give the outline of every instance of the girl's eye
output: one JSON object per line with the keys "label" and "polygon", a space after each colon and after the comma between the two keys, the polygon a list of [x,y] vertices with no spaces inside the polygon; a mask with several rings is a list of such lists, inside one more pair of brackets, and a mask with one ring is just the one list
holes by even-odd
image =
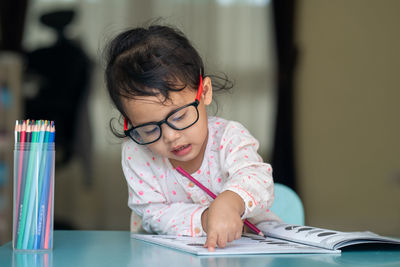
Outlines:
{"label": "girl's eye", "polygon": [[154,127],[153,129],[147,130],[144,132],[146,135],[150,135],[156,133],[158,131],[158,127]]}
{"label": "girl's eye", "polygon": [[179,114],[177,114],[177,116],[173,118],[173,121],[176,122],[181,120],[185,118],[186,114],[186,111],[185,113]]}

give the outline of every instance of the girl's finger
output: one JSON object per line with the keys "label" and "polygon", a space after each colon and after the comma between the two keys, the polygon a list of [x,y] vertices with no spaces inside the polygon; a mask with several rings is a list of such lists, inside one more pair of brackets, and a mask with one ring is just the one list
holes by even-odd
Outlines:
{"label": "girl's finger", "polygon": [[209,249],[207,250],[211,252],[215,251],[215,248],[217,244],[218,236],[215,232],[211,232],[207,234],[207,238],[205,244],[203,245]]}
{"label": "girl's finger", "polygon": [[235,240],[240,239],[241,235],[241,232],[236,232],[235,236]]}
{"label": "girl's finger", "polygon": [[223,235],[219,234],[218,236],[217,243],[218,247],[223,248],[226,246],[227,241],[228,237],[227,234]]}
{"label": "girl's finger", "polygon": [[228,243],[233,241],[235,236],[235,233],[228,233],[227,236],[227,241]]}

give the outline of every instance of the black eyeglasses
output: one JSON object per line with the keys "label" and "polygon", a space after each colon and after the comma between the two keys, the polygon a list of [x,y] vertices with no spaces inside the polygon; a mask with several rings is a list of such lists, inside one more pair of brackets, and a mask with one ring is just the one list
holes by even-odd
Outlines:
{"label": "black eyeglasses", "polygon": [[128,129],[128,122],[126,118],[124,120],[124,131],[125,135],[130,137],[133,141],[140,145],[145,145],[153,143],[157,141],[161,138],[162,134],[162,130],[161,125],[165,123],[173,129],[178,130],[184,130],[194,125],[198,121],[199,117],[198,107],[203,87],[203,82],[200,74],[200,82],[195,101],[179,108],[169,113],[165,119],[161,121],[157,122],[151,122],[139,125],[135,127]]}

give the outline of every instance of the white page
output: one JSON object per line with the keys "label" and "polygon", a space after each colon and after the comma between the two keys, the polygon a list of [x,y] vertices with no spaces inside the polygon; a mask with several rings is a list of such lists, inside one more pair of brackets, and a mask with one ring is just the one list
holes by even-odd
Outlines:
{"label": "white page", "polygon": [[338,249],[347,245],[366,243],[389,243],[400,244],[400,240],[392,238],[381,236],[371,232],[344,232],[307,226],[303,226],[272,222],[263,222],[257,225],[257,226],[262,232],[268,236],[292,241],[328,249]]}
{"label": "white page", "polygon": [[257,235],[249,234],[244,235],[239,239],[227,244],[226,248],[218,248],[213,252],[208,252],[208,249],[203,247],[206,237],[184,237],[160,235],[154,235],[132,234],[132,238],[138,239],[157,244],[199,255],[223,255],[258,254],[263,254],[308,253],[341,253],[337,250],[329,250],[300,244],[272,238],[264,238]]}

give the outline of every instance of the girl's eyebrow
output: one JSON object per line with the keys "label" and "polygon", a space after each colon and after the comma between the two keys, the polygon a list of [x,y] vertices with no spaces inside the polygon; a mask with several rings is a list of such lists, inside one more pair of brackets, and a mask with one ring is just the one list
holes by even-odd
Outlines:
{"label": "girl's eyebrow", "polygon": [[154,100],[142,99],[136,99],[134,100],[138,100],[142,102],[153,104],[160,104],[163,106],[169,106],[169,108],[165,110],[165,114],[161,115],[159,120],[153,120],[143,121],[139,121],[139,123],[136,123],[132,122],[132,126],[135,127],[146,123],[157,122],[158,122],[164,119],[173,111],[180,107],[180,105],[169,103],[171,104],[168,104],[160,102]]}
{"label": "girl's eyebrow", "polygon": [[[136,96],[133,98],[127,99],[128,103],[130,101],[137,101],[147,104],[158,104],[162,106],[169,106],[164,115],[159,120],[141,121],[138,123],[132,124],[135,122],[131,122],[133,127],[147,123],[154,122],[158,122],[162,120],[167,116],[173,111],[189,103],[187,99],[185,100],[180,100],[184,102],[178,104],[172,102],[172,98],[166,98],[160,94],[159,95],[153,96],[147,97],[149,96]],[[183,99],[185,99],[184,96]]]}
{"label": "girl's eyebrow", "polygon": [[[164,103],[171,102],[171,100],[164,97],[157,97],[157,100],[151,100],[150,101],[149,96],[135,96],[135,97],[128,100],[129,101],[138,101],[151,103],[155,103],[165,105]],[[155,95],[154,97],[156,97]]]}

